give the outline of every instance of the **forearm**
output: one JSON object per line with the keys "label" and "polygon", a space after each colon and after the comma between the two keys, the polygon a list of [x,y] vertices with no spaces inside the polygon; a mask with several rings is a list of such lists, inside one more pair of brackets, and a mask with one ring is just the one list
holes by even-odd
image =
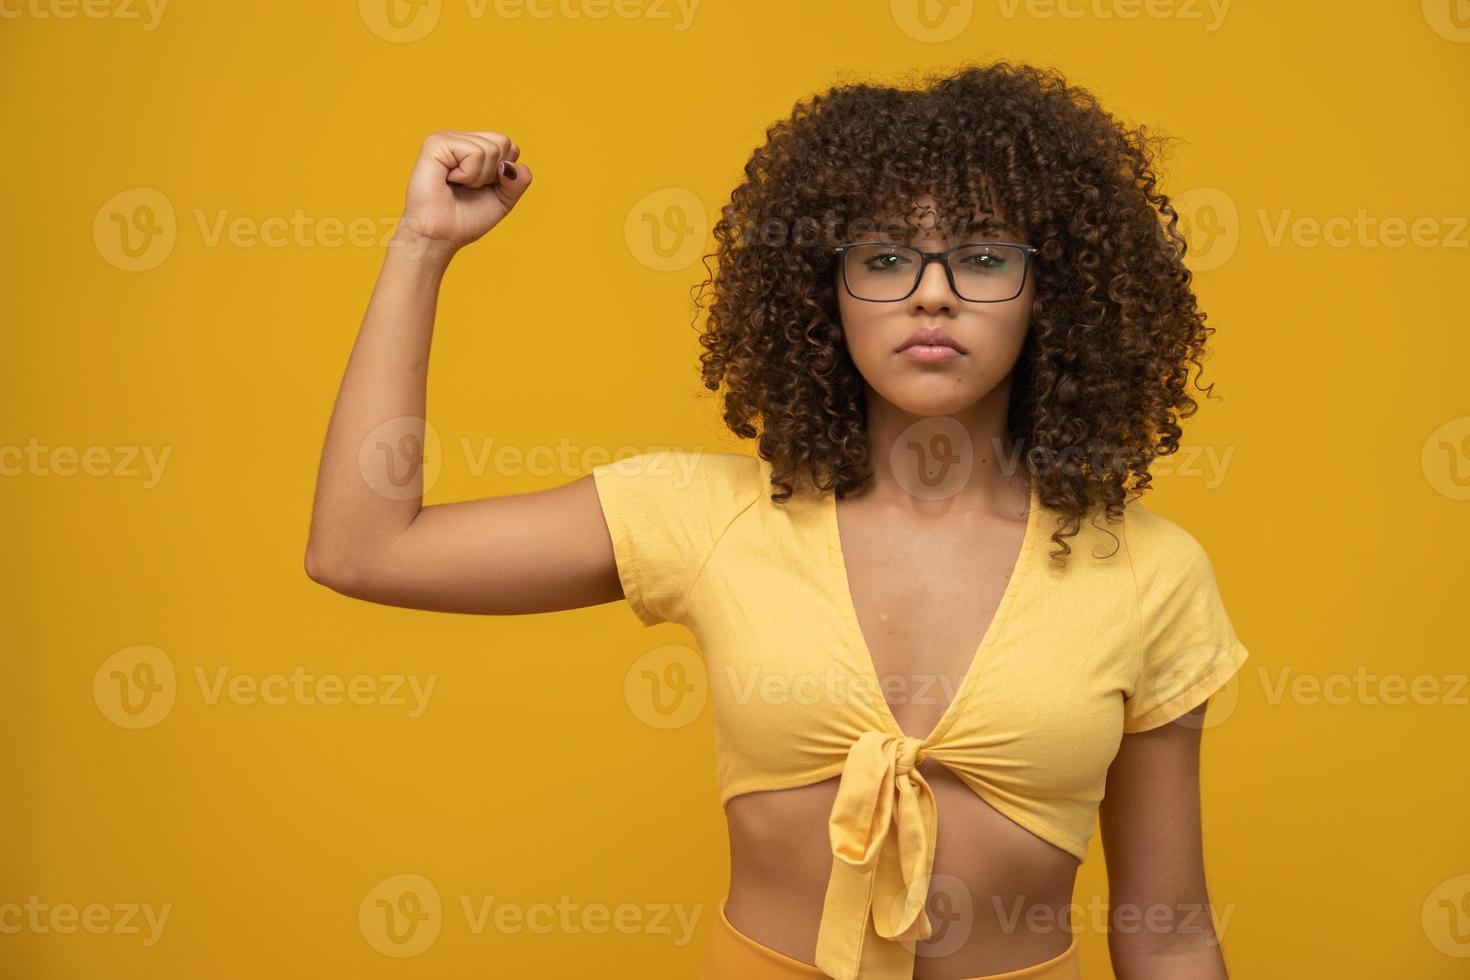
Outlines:
{"label": "forearm", "polygon": [[1169,949],[1115,951],[1111,957],[1116,980],[1229,980],[1219,946],[1209,946],[1198,940]]}
{"label": "forearm", "polygon": [[439,288],[454,250],[442,243],[427,243],[400,227],[388,248],[343,375],[325,439],[319,468],[307,549],[308,563],[319,568],[351,567],[386,548],[412,521],[422,507],[424,426],[428,360]]}
{"label": "forearm", "polygon": [[1111,962],[1117,980],[1229,980],[1220,943],[1209,906],[1191,903],[1173,906],[1158,903],[1145,907],[1142,914],[1128,914],[1135,906],[1120,902],[1110,909],[1109,949]]}

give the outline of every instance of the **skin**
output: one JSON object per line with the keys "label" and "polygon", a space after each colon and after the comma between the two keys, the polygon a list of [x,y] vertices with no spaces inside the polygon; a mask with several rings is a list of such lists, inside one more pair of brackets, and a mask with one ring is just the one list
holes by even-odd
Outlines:
{"label": "skin", "polygon": [[[384,261],[346,369],[323,447],[304,565],[310,578],[346,596],[401,607],[499,615],[539,613],[623,599],[610,537],[590,475],[542,491],[423,506],[420,468],[391,496],[370,487],[375,454],[358,451],[383,421],[407,417],[421,420],[394,431],[422,439],[429,348],[439,288],[454,255],[505,220],[533,179],[511,138],[496,132],[439,131],[427,137],[411,174],[403,216]],[[854,362],[867,383],[870,458],[881,462],[870,485],[837,503],[852,602],[879,677],[899,726],[910,735],[926,736],[944,712],[999,604],[1023,537],[1029,493],[1024,470],[1006,473],[1004,425],[1013,371],[1026,335],[1035,282],[1009,303],[970,303],[954,295],[939,264],[929,264],[914,294],[897,303],[867,303],[839,291],[844,332]],[[1179,909],[1174,918],[1141,930],[1129,922],[1160,923],[1159,912],[1124,920],[1109,934],[1112,966],[1120,980],[1227,977],[1207,911],[1202,855],[1198,771],[1201,706],[1177,722],[1124,738],[1109,774],[1100,816],[1113,910]],[[937,761],[927,758],[918,766],[934,792],[939,815],[934,891],[967,892],[976,916],[965,943],[941,957],[921,943],[914,974],[920,980],[953,980],[1018,969],[1053,957],[1067,947],[1077,860],[994,811]],[[738,796],[727,806],[732,878],[725,911],[734,926],[756,941],[810,964],[831,862],[826,824],[838,783],[834,778],[814,785]],[[965,480],[938,499],[906,490],[916,484],[889,452],[915,423],[941,417],[961,426],[973,450]],[[968,352],[943,364],[916,364],[894,351],[914,329],[940,325]],[[941,224],[931,223],[913,243],[929,251],[949,247]],[[1029,928],[1024,913],[1033,908],[1052,924]],[[1004,229],[989,240],[1025,241]],[[931,913],[943,908],[943,896],[932,896]]]}

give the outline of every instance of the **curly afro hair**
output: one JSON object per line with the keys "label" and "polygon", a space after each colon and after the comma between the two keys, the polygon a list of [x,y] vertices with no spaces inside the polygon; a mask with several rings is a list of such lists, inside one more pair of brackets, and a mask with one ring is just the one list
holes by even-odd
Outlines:
{"label": "curly afro hair", "polygon": [[790,117],[770,126],[714,228],[716,251],[703,257],[708,278],[695,289],[697,310],[708,292],[708,315],[700,336],[700,368],[705,388],[723,390],[723,421],[738,437],[758,439],[758,455],[771,463],[775,502],[788,500],[798,485],[843,496],[872,478],[865,434],[865,385],[847,351],[840,321],[832,247],[849,230],[929,193],[940,215],[994,215],[1036,247],[1036,292],[1028,334],[1015,369],[1007,426],[1045,506],[1060,512],[1051,558],[1063,564],[1084,516],[1101,513],[1117,524],[1127,501],[1149,488],[1151,460],[1179,449],[1179,420],[1198,410],[1186,387],[1190,363],[1198,368],[1209,333],[1193,294],[1177,213],[1155,183],[1160,137],[1116,121],[1087,90],[1071,85],[1055,70],[1001,61],[924,77],[910,88],[860,83],[835,86],[796,105]]}

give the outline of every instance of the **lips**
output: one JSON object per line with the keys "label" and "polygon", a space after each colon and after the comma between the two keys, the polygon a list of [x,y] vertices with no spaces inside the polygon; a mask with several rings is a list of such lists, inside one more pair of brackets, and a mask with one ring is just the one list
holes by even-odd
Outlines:
{"label": "lips", "polygon": [[939,347],[949,347],[962,354],[968,353],[967,349],[960,344],[944,331],[938,328],[928,328],[911,334],[895,351],[900,352],[914,346]]}

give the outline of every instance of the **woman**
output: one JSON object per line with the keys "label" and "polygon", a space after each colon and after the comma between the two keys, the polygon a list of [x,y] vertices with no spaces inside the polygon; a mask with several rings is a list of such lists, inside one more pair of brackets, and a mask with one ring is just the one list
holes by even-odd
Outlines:
{"label": "woman", "polygon": [[499,614],[545,612],[625,598],[642,623],[681,622],[695,633],[707,668],[731,850],[731,884],[704,963],[705,978],[1077,978],[1079,955],[1067,916],[1076,874],[1099,815],[1110,883],[1110,954],[1119,977],[1226,977],[1204,885],[1198,783],[1200,715],[1247,656],[1226,615],[1206,553],[1186,531],[1141,505],[1152,459],[1178,449],[1178,419],[1197,409],[1185,383],[1211,332],[1195,304],[1173,208],[1155,186],[1151,143],[1053,72],[1005,63],[965,68],[911,87],[842,85],[804,103],[766,135],[720,218],[701,368],[732,432],[758,441],[758,453],[643,453],[547,491],[422,507],[418,468],[390,481],[375,448],[402,436],[421,439],[427,357],[438,286],[452,256],[503,220],[532,181],[515,142],[496,132],[435,132],[425,143],[339,394],[322,460],[306,561],[311,578],[349,596],[415,608]]}

